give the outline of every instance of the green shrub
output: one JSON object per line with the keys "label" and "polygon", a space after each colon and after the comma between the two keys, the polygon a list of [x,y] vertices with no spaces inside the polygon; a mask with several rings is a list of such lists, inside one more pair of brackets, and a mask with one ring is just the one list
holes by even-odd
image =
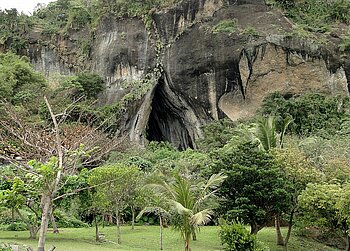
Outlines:
{"label": "green shrub", "polygon": [[350,2],[347,0],[338,0],[333,2],[332,6],[329,7],[329,9],[328,18],[331,20],[337,21],[345,23],[348,23],[350,19],[349,10],[350,6]]}
{"label": "green shrub", "polygon": [[12,251],[13,249],[7,244],[2,244],[4,243],[0,244],[0,251]]}
{"label": "green shrub", "polygon": [[219,236],[221,240],[222,245],[224,246],[224,250],[229,251],[254,251],[255,249],[256,238],[254,235],[250,234],[248,230],[241,224],[237,222],[234,222],[228,223],[224,220],[220,220],[220,225]]}
{"label": "green shrub", "polygon": [[6,229],[8,231],[22,231],[27,230],[27,228],[26,224],[22,223],[16,223],[18,222],[14,223],[13,223],[9,225]]}
{"label": "green shrub", "polygon": [[341,43],[340,41],[338,48],[339,46],[339,50],[342,52],[349,52],[350,50],[350,36],[344,36],[342,37],[341,38]]}
{"label": "green shrub", "polygon": [[350,7],[350,2],[347,0],[334,0],[330,1],[320,0],[275,0],[275,2],[285,10],[286,16],[290,18],[297,24],[303,26],[306,31],[314,32],[319,33],[325,33],[331,29],[329,25],[335,22],[349,23],[350,19],[349,9]]}
{"label": "green shrub", "polygon": [[221,21],[212,28],[212,32],[215,33],[232,33],[236,31],[236,27],[237,21],[234,19],[226,19],[228,20],[223,20]]}
{"label": "green shrub", "polygon": [[259,37],[259,33],[258,32],[255,28],[251,26],[247,26],[243,31],[242,34],[249,37]]}
{"label": "green shrub", "polygon": [[65,213],[59,210],[55,210],[54,214],[56,221],[57,227],[62,228],[81,228],[88,227],[88,224],[81,221],[81,220],[74,218],[76,217],[66,215]]}
{"label": "green shrub", "polygon": [[92,98],[92,99],[96,99],[99,93],[103,91],[105,86],[104,81],[99,75],[91,73],[83,72],[75,76],[71,76],[66,78],[62,81],[61,85],[58,91],[66,91],[70,92],[71,99],[72,98],[78,98],[82,96],[83,96],[89,99]]}
{"label": "green shrub", "polygon": [[28,107],[28,102],[33,101],[31,102],[36,103],[37,99],[43,92],[44,88],[46,85],[44,77],[39,73],[35,71],[30,63],[28,58],[19,56],[15,54],[11,53],[6,53],[4,54],[0,53],[0,98],[8,101],[14,104],[26,104]]}
{"label": "green shrub", "polygon": [[[16,221],[18,217],[17,214],[14,214],[12,218],[12,214],[11,209],[8,209],[4,207],[0,207],[0,225],[3,225],[10,224],[14,221]],[[14,220],[13,218],[14,216]]]}
{"label": "green shrub", "polygon": [[276,2],[286,9],[296,6],[295,5],[296,0],[276,0]]}

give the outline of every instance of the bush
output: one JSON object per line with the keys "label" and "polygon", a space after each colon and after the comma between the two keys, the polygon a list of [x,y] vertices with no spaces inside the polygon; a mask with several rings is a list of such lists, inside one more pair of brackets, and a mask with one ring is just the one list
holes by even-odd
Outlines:
{"label": "bush", "polygon": [[286,16],[290,18],[297,24],[303,26],[306,31],[318,33],[324,33],[330,30],[330,24],[336,22],[340,22],[348,24],[350,20],[349,7],[350,9],[350,2],[347,0],[333,0],[329,1],[323,0],[275,0],[275,2],[285,10]]}
{"label": "bush", "polygon": [[231,251],[254,251],[255,249],[256,238],[254,235],[250,234],[248,230],[241,224],[237,222],[234,222],[228,223],[224,220],[220,220],[220,225],[219,236],[221,240],[222,245],[224,245],[224,250]]}
{"label": "bush", "polygon": [[350,38],[348,35],[346,36],[341,37],[341,41],[338,46],[339,50],[342,52],[349,52],[350,50]]}
{"label": "bush", "polygon": [[212,32],[216,33],[220,33],[222,32],[227,33],[231,33],[235,32],[236,28],[236,23],[238,22],[234,19],[226,19],[228,20],[223,20],[218,23],[218,24],[213,27]]}
{"label": "bush", "polygon": [[3,225],[10,224],[14,221],[16,221],[18,217],[17,218],[17,214],[14,215],[15,218],[12,218],[12,216],[11,209],[8,209],[4,207],[0,207],[0,225]]}
{"label": "bush", "polygon": [[13,223],[9,225],[6,229],[8,231],[22,231],[27,230],[27,228],[26,224],[22,223],[16,223],[18,222],[14,223]]}
{"label": "bush", "polygon": [[57,210],[54,212],[55,220],[56,218],[56,223],[58,228],[81,228],[88,227],[88,224],[81,221],[81,220],[74,218],[76,217],[66,215],[65,213],[59,210]]}
{"label": "bush", "polygon": [[12,251],[13,250],[9,245],[5,244],[1,244],[0,247],[0,251]]}

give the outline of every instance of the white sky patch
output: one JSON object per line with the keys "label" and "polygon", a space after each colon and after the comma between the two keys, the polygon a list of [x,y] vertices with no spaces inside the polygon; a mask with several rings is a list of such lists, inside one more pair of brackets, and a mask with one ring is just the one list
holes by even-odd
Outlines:
{"label": "white sky patch", "polygon": [[54,2],[56,0],[0,0],[0,9],[5,10],[3,9],[7,9],[16,8],[20,13],[23,12],[26,14],[32,14],[34,9],[38,3],[42,3],[47,4],[50,2]]}

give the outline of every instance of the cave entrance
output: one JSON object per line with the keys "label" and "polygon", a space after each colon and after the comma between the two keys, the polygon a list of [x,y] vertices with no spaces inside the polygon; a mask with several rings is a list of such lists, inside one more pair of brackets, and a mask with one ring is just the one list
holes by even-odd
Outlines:
{"label": "cave entrance", "polygon": [[165,80],[161,78],[156,86],[152,103],[152,107],[146,131],[147,139],[150,141],[168,141],[175,147],[181,150],[189,148],[194,148],[194,142],[189,132],[191,125],[187,122],[186,115],[186,107],[182,103],[178,96],[170,89]]}

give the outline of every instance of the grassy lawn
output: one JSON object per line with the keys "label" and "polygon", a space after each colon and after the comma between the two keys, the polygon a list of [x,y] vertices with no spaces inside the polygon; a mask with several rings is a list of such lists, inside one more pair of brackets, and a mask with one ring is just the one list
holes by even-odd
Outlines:
{"label": "grassy lawn", "polygon": [[[94,228],[66,229],[62,229],[60,234],[56,235],[48,232],[47,241],[47,247],[54,245],[57,251],[97,250],[101,251],[108,250],[128,250],[132,251],[151,250],[159,250],[159,228],[156,226],[138,226],[133,232],[129,226],[122,227],[122,245],[116,245],[116,227],[106,227],[100,231],[106,234],[106,239],[110,242],[98,243],[94,242]],[[218,227],[209,227],[202,227],[198,236],[198,240],[191,243],[193,251],[208,251],[223,250],[217,233]],[[290,246],[289,251],[301,251],[305,250],[312,251],[334,251],[336,250],[306,239],[293,236],[290,242]],[[36,240],[28,240],[28,232],[24,231],[18,232],[0,231],[0,243],[10,243],[25,244],[36,248]],[[163,236],[164,250],[170,250],[174,251],[183,250],[183,243],[178,232],[173,231],[172,228],[164,229]],[[284,248],[277,247],[274,242],[274,228],[265,228],[259,232],[258,239],[262,241],[271,248],[271,251],[282,251]]]}

